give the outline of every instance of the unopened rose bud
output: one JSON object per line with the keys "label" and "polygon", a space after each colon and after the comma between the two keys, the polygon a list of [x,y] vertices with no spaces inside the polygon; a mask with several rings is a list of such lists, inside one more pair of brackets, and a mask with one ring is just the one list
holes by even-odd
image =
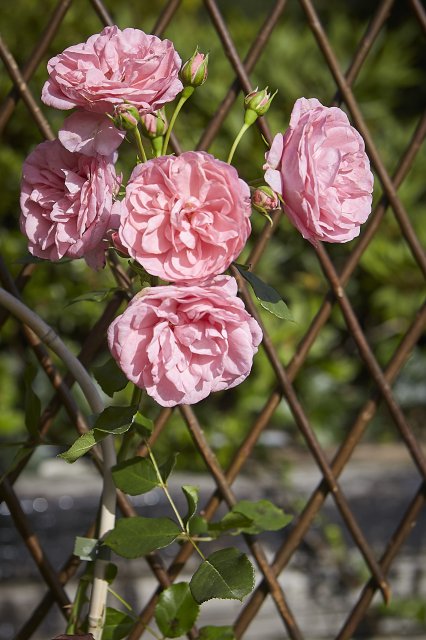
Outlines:
{"label": "unopened rose bud", "polygon": [[279,208],[280,202],[277,194],[269,187],[265,185],[258,188],[253,192],[252,199],[252,205],[255,210],[263,215],[272,223],[269,213]]}
{"label": "unopened rose bud", "polygon": [[112,245],[115,250],[123,257],[131,258],[130,257],[130,256],[127,249],[122,243],[119,236],[118,231],[114,230],[109,233],[109,237]]}
{"label": "unopened rose bud", "polygon": [[254,123],[258,117],[264,115],[268,110],[274,97],[278,91],[271,95],[268,91],[268,86],[265,89],[261,90],[256,89],[247,95],[244,100],[244,106],[246,111],[245,116],[245,122],[250,125]]}
{"label": "unopened rose bud", "polygon": [[194,53],[188,61],[184,63],[180,71],[180,78],[185,88],[186,87],[199,87],[206,81],[208,73],[208,54],[198,53],[198,46]]}
{"label": "unopened rose bud", "polygon": [[162,137],[165,133],[168,127],[166,118],[163,109],[141,116],[141,126],[142,132],[147,138],[152,139],[159,137]]}
{"label": "unopened rose bud", "polygon": [[137,108],[133,105],[127,103],[123,103],[116,106],[114,110],[114,114],[112,118],[115,125],[118,129],[125,130],[134,130],[138,125],[140,121],[140,115]]}

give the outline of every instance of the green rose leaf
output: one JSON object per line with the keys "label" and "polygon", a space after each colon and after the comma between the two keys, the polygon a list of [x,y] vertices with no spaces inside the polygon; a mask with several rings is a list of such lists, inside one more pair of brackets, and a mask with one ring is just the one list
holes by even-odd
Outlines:
{"label": "green rose leaf", "polygon": [[102,635],[102,640],[120,640],[128,635],[134,625],[134,619],[124,612],[108,607],[106,609],[106,617]]}
{"label": "green rose leaf", "polygon": [[268,500],[261,500],[254,502],[246,500],[241,500],[233,507],[232,512],[238,515],[241,514],[252,521],[252,526],[246,527],[242,527],[242,531],[253,534],[259,533],[263,531],[275,531],[280,529],[289,524],[293,518],[292,516],[284,513],[284,511],[276,506]]}
{"label": "green rose leaf", "polygon": [[223,533],[227,533],[231,535],[237,535],[253,525],[253,520],[241,513],[236,513],[233,511],[229,511],[219,522],[209,523],[208,529],[208,533],[213,536],[217,536]]}
{"label": "green rose leaf", "polygon": [[146,429],[151,433],[154,427],[154,421],[149,418],[143,415],[138,411],[135,417],[135,419],[139,424],[140,425]]}
{"label": "green rose leaf", "polygon": [[75,540],[73,554],[78,557],[84,561],[92,561],[96,559],[98,549],[97,549],[99,541],[97,538],[89,538],[77,536]]}
{"label": "green rose leaf", "polygon": [[200,604],[213,598],[226,599],[237,599],[242,601],[245,596],[252,591],[254,584],[254,570],[247,556],[233,547],[215,552],[202,562],[190,581],[190,586],[193,597]]}
{"label": "green rose leaf", "polygon": [[183,485],[182,490],[184,494],[187,501],[188,509],[186,516],[182,519],[187,529],[189,523],[195,514],[197,509],[199,497],[199,488],[191,485]]}
{"label": "green rose leaf", "polygon": [[232,627],[228,626],[213,626],[209,625],[201,628],[199,632],[198,640],[236,640],[234,632]]}
{"label": "green rose leaf", "polygon": [[179,526],[172,520],[166,517],[155,518],[135,517],[118,520],[114,529],[108,533],[104,539],[104,544],[111,548],[118,555],[127,558],[134,558],[143,556],[150,552],[167,546],[173,542],[181,532]]}
{"label": "green rose leaf", "polygon": [[112,397],[116,391],[124,389],[129,382],[125,375],[118,366],[114,358],[109,358],[101,365],[93,368],[93,373],[95,378],[104,392],[109,396]]}
{"label": "green rose leaf", "polygon": [[137,412],[137,406],[112,406],[108,407],[97,416],[92,426],[96,430],[108,433],[121,434],[127,431],[130,427]]}
{"label": "green rose leaf", "polygon": [[190,520],[188,524],[188,528],[190,536],[197,536],[205,534],[205,535],[209,534],[208,523],[206,519],[198,515],[194,515]]}
{"label": "green rose leaf", "polygon": [[174,453],[159,465],[159,471],[164,483],[166,483],[168,478],[172,472],[176,464],[177,457],[178,453]]}
{"label": "green rose leaf", "polygon": [[284,301],[279,293],[272,287],[266,283],[253,273],[247,270],[241,265],[234,263],[239,272],[252,288],[262,307],[271,313],[282,319],[293,321],[292,315],[287,305]]}
{"label": "green rose leaf", "polygon": [[118,566],[113,563],[108,563],[105,569],[104,573],[104,577],[108,584],[112,584],[114,581],[117,575],[118,571]]}
{"label": "green rose leaf", "polygon": [[71,446],[68,450],[58,455],[69,463],[72,463],[85,454],[94,446],[109,435],[121,435],[128,431],[133,421],[133,419],[137,411],[137,407],[133,406],[111,406],[106,409],[92,420],[93,428],[86,433],[80,436]]}
{"label": "green rose leaf", "polygon": [[112,468],[112,473],[115,485],[125,493],[134,496],[149,492],[160,484],[154,467],[152,463],[149,459],[139,457],[135,457],[118,464]]}
{"label": "green rose leaf", "polygon": [[67,307],[79,302],[94,302],[99,303],[104,301],[112,294],[121,289],[118,287],[112,287],[112,288],[93,291],[81,295],[69,301],[65,306]]}
{"label": "green rose leaf", "polygon": [[71,446],[68,450],[58,455],[67,462],[72,463],[85,454],[99,442],[105,438],[109,434],[92,429],[78,438]]}
{"label": "green rose leaf", "polygon": [[158,626],[164,637],[171,638],[177,638],[187,633],[193,626],[198,616],[200,607],[195,601],[191,593],[188,583],[182,582],[183,583],[174,584],[161,593],[155,609],[155,618]]}

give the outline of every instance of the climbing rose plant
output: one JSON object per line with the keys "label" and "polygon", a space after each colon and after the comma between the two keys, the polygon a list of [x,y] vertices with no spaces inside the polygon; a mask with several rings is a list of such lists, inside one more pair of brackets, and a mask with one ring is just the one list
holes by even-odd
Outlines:
{"label": "climbing rose plant", "polygon": [[[106,624],[117,640],[130,632],[137,618],[134,614],[106,607],[106,592],[112,568],[104,559],[108,549],[125,558],[139,557],[177,541],[190,541],[202,561],[190,581],[174,584],[161,593],[154,613],[162,639],[184,636],[195,624],[201,603],[212,598],[243,599],[253,588],[253,569],[247,557],[235,548],[219,550],[206,557],[198,545],[222,534],[255,533],[282,528],[292,519],[268,501],[239,501],[223,519],[210,524],[198,514],[198,488],[182,486],[187,504],[187,515],[180,514],[166,486],[175,458],[158,463],[148,442],[152,423],[140,410],[143,391],[163,407],[197,403],[212,393],[237,386],[249,375],[263,334],[257,321],[246,311],[230,269],[247,280],[263,307],[284,319],[289,313],[279,295],[245,267],[235,263],[250,236],[252,208],[271,221],[270,214],[281,205],[294,227],[310,242],[346,242],[357,236],[371,209],[373,180],[362,139],[341,109],[324,107],[317,99],[300,98],[294,106],[286,133],[277,133],[265,155],[265,185],[251,189],[231,163],[242,135],[270,107],[273,97],[267,89],[251,91],[244,99],[244,121],[226,160],[201,151],[186,151],[178,156],[168,153],[170,136],[177,116],[185,103],[208,78],[208,57],[197,50],[184,66],[172,43],[135,29],[112,26],[51,58],[41,100],[53,108],[74,111],[66,118],[56,140],[41,144],[32,151],[23,165],[20,224],[32,256],[53,261],[83,258],[95,271],[112,264],[108,257],[128,262],[141,288],[108,329],[108,343],[113,359],[95,373],[104,392],[111,396],[130,381],[135,386],[130,408],[112,405],[93,418],[93,427],[61,455],[71,463],[100,443],[116,437],[120,463],[104,464],[105,487],[110,481],[128,495],[139,495],[160,486],[170,504],[173,518],[136,517],[119,520],[97,539],[77,538],[75,553],[88,562],[89,572],[82,578],[65,636],[84,633],[99,639]],[[137,162],[126,185],[114,168],[124,140],[136,142]],[[147,457],[126,455],[130,430],[144,437]],[[204,639],[234,636],[229,627],[205,627],[199,632]],[[95,575],[87,617],[81,604],[92,575],[90,565],[95,563]],[[178,99],[169,123],[163,106]],[[103,500],[112,503],[106,487]]]}

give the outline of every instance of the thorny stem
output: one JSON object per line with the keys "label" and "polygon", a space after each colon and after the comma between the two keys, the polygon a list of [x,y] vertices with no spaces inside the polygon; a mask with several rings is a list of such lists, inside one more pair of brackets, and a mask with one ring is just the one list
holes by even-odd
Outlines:
{"label": "thorny stem", "polygon": [[207,560],[201,550],[193,539],[189,534],[182,519],[176,506],[170,494],[168,489],[167,484],[163,479],[154,456],[148,442],[146,442],[146,445],[150,458],[155,470],[159,484],[163,490],[174,512],[180,527],[181,527],[183,536],[189,541],[200,556],[203,560]]}
{"label": "thorny stem", "polygon": [[[72,354],[52,328],[48,325],[35,313],[19,300],[0,287],[0,304],[6,308],[16,317],[31,328],[47,346],[51,348],[65,364],[79,385],[94,413],[101,413],[104,408],[104,404],[95,384],[87,371],[77,358]],[[103,458],[103,491],[101,501],[99,529],[99,537],[101,537],[114,527],[115,521],[116,497],[116,490],[112,479],[111,468],[116,462],[115,450],[112,436],[108,436],[101,443]],[[107,590],[108,584],[104,577],[106,561],[98,559],[95,563],[94,572],[94,578],[89,609],[89,631],[97,640],[101,637],[105,617]]]}
{"label": "thorny stem", "polygon": [[227,163],[230,164],[232,160],[237,147],[241,139],[245,133],[251,125],[250,124],[244,123],[241,128],[234,141],[228,156]]}

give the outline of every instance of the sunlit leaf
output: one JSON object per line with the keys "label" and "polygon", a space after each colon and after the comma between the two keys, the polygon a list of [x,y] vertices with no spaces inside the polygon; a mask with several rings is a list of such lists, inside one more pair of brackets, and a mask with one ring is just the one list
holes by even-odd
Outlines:
{"label": "sunlit leaf", "polygon": [[143,556],[150,552],[167,546],[173,542],[181,532],[179,526],[172,520],[166,517],[156,518],[134,517],[130,518],[122,518],[117,521],[114,529],[108,533],[104,539],[104,544],[111,548],[115,553],[123,557],[132,558]]}
{"label": "sunlit leaf", "polygon": [[232,511],[226,514],[220,521],[209,523],[208,528],[208,532],[210,535],[217,536],[224,533],[232,535],[236,535],[253,525],[253,520],[241,513],[236,513]]}
{"label": "sunlit leaf", "polygon": [[68,463],[72,463],[84,455],[98,443],[107,437],[107,433],[92,429],[89,431],[81,435],[71,446],[68,450],[60,454],[59,457],[63,459]]}
{"label": "sunlit leaf", "polygon": [[247,528],[241,528],[244,532],[253,534],[265,531],[275,531],[284,527],[290,523],[293,518],[291,515],[285,514],[283,510],[276,506],[270,501],[264,499],[255,502],[247,500],[241,500],[233,507],[232,511],[236,514],[241,514],[252,521],[252,525]]}
{"label": "sunlit leaf", "polygon": [[254,572],[253,567],[245,554],[234,548],[230,548],[215,552],[202,562],[190,581],[190,588],[195,600],[200,604],[213,598],[226,599],[236,599],[241,600],[252,591],[254,584]]}

